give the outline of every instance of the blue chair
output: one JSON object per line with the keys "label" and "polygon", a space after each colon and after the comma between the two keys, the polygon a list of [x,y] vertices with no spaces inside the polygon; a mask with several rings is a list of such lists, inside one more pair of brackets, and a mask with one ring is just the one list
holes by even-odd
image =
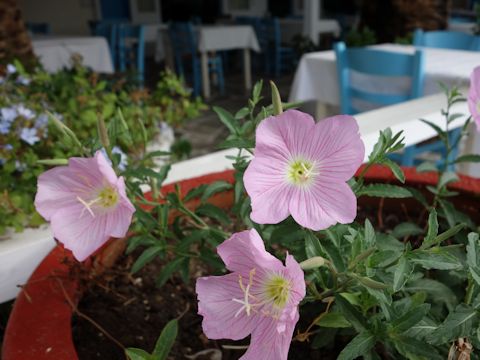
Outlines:
{"label": "blue chair", "polygon": [[414,33],[414,38],[413,43],[415,46],[419,46],[435,48],[440,48],[460,50],[480,51],[480,37],[474,35],[456,31],[429,31],[425,32],[420,29],[416,29]]}
{"label": "blue chair", "polygon": [[50,24],[46,23],[42,23],[26,22],[25,24],[28,31],[33,34],[47,35],[51,34],[51,29]]}
{"label": "blue chair", "polygon": [[268,74],[272,73],[277,78],[283,70],[291,68],[294,64],[295,58],[295,53],[293,48],[282,45],[281,40],[281,30],[278,18],[263,18],[256,25],[258,29],[257,32],[257,37],[264,54],[265,64],[265,69]]}
{"label": "blue chair", "polygon": [[117,24],[115,23],[103,21],[89,21],[89,25],[90,29],[92,35],[97,36],[101,36],[106,38],[108,43],[114,69],[117,68],[117,38],[118,34]]}
{"label": "blue chair", "polygon": [[135,25],[123,23],[117,25],[118,41],[117,40],[118,48],[118,58],[119,70],[123,72],[127,70],[127,67],[133,67],[135,70],[137,75],[137,79],[140,85],[143,85],[145,68],[145,27],[142,25]]}
{"label": "blue chair", "polygon": [[[339,81],[341,108],[341,113],[353,115],[360,112],[353,104],[354,99],[377,105],[391,105],[422,96],[424,75],[424,55],[422,50],[417,50],[414,55],[383,51],[369,48],[346,48],[345,43],[339,42],[334,45],[337,63],[337,73]],[[351,84],[350,77],[352,71],[373,76],[396,77],[403,77],[407,76],[411,78],[411,86],[406,92],[398,94],[379,94],[366,91]],[[421,161],[417,157],[421,154],[428,152],[433,152],[441,155],[441,159],[438,163],[439,167],[445,164],[446,150],[442,141],[434,141],[427,143],[405,147],[403,154],[392,154],[391,158],[404,166],[412,166]],[[460,129],[455,129],[449,133],[449,140],[454,144],[460,133]],[[450,155],[449,161],[457,157],[458,149],[454,149]],[[454,169],[450,165],[449,170]]]}
{"label": "blue chair", "polygon": [[[174,22],[169,25],[169,31],[170,41],[174,54],[176,73],[185,78],[184,58],[188,58],[192,60],[193,90],[195,97],[201,94],[201,63],[198,54],[198,39],[192,23],[188,22]],[[224,80],[222,58],[218,55],[209,56],[208,63],[209,73],[215,73],[217,77],[219,89],[221,94],[224,94],[225,85]]]}

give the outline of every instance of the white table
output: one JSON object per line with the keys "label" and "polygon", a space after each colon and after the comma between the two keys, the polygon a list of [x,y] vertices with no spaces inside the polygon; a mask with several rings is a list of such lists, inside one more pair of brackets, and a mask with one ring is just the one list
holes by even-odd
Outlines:
{"label": "white table", "polygon": [[113,73],[114,71],[108,43],[104,37],[63,37],[43,36],[32,39],[34,53],[39,57],[40,61],[46,70],[50,72],[55,72],[65,67],[71,67],[71,56],[76,53],[80,54],[83,59],[83,64],[97,72],[104,73]]}
{"label": "white table", "polygon": [[[304,54],[297,69],[290,94],[289,101],[301,101],[316,100],[321,103],[333,105],[340,105],[339,90],[336,68],[336,62],[334,50]],[[438,85],[439,81],[449,85],[468,86],[470,75],[475,67],[480,65],[480,52],[439,49],[423,48],[425,53],[425,70],[424,95],[434,94],[441,91]],[[368,90],[378,90],[383,88],[386,93],[394,87],[404,87],[409,83],[402,79],[398,82],[390,81],[386,82],[382,79],[374,80],[357,75],[352,81],[356,80],[356,84],[361,86]],[[374,45],[374,47],[381,50],[393,51],[413,54],[415,50],[413,46],[390,44]]]}
{"label": "white table", "polygon": [[[249,25],[204,25],[195,27],[198,37],[198,50],[201,56],[202,88],[203,95],[207,100],[211,95],[208,67],[208,52],[239,49],[243,51],[245,87],[248,91],[252,88],[250,50],[260,52],[259,44],[253,28]],[[170,67],[173,66],[173,57],[172,50],[168,34],[168,28],[164,25],[158,27],[155,57],[157,62],[164,58]]]}
{"label": "white table", "polygon": [[[298,34],[303,35],[304,33],[304,19],[285,18],[281,18],[279,21],[281,32],[282,42],[286,43],[292,41],[293,37]],[[339,24],[337,20],[331,19],[320,19],[315,23],[317,35],[329,33],[332,34],[336,37],[340,36],[341,29]]]}
{"label": "white table", "polygon": [[452,31],[456,31],[463,32],[470,34],[473,34],[476,23],[474,22],[450,22],[448,25],[448,30]]}
{"label": "white table", "polygon": [[203,95],[207,100],[210,96],[210,83],[208,67],[208,52],[239,49],[243,50],[244,72],[245,89],[250,90],[252,86],[250,50],[260,52],[258,41],[253,28],[248,25],[213,25],[211,26],[202,26],[198,27],[199,40],[198,47],[201,57],[202,80],[203,90]]}

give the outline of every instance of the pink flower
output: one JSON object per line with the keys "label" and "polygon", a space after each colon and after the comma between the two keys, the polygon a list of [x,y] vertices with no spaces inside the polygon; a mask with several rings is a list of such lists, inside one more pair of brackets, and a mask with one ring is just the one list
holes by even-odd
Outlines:
{"label": "pink flower", "polygon": [[474,69],[471,75],[470,87],[468,97],[468,104],[470,112],[477,125],[478,132],[480,129],[480,66]]}
{"label": "pink flower", "polygon": [[126,195],[123,177],[118,178],[104,156],[98,151],[93,158],[69,158],[69,166],[60,166],[47,171],[38,178],[38,189],[35,200],[36,209],[46,220],[50,221],[54,236],[68,249],[72,250],[73,254],[77,260],[83,261],[106,242],[111,237],[124,237],[128,230],[135,209]]}
{"label": "pink flower", "polygon": [[293,257],[287,254],[286,266],[266,251],[262,240],[255,229],[235,234],[218,247],[218,253],[231,273],[223,276],[202,277],[197,280],[196,289],[199,301],[199,314],[203,316],[203,332],[211,339],[242,339],[251,334],[250,346],[241,359],[246,360],[286,360],[294,329],[299,318],[298,305],[305,295],[305,284],[303,271]]}
{"label": "pink flower", "polygon": [[346,182],[352,177],[364,159],[364,145],[360,138],[356,121],[353,117],[345,115],[334,116],[323,120],[316,124],[310,115],[290,109],[278,116],[271,116],[262,121],[256,130],[256,144],[254,156],[244,175],[245,188],[251,198],[252,206],[251,219],[260,224],[268,224],[279,223],[291,215],[298,224],[316,231],[327,228],[336,223],[351,223],[356,216],[356,197]]}

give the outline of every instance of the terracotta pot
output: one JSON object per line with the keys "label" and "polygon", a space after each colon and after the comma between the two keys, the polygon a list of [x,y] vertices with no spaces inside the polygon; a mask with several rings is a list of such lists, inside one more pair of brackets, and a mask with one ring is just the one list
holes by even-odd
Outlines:
{"label": "terracotta pot", "polygon": [[[76,305],[81,297],[76,280],[70,274],[70,268],[68,264],[74,261],[70,252],[59,245],[47,256],[34,273],[27,284],[17,298],[7,326],[4,343],[2,360],[20,360],[31,359],[40,360],[63,359],[74,360],[78,359],[72,339],[71,323],[72,315],[72,305]],[[459,205],[471,214],[478,214],[478,203],[480,199],[480,180],[461,175],[459,182],[452,184],[451,189],[459,191],[462,195]],[[123,249],[125,242],[116,240],[99,252],[86,266],[94,270],[100,269],[113,263]],[[219,180],[233,182],[233,171],[226,171],[179,182],[183,195],[191,189],[201,184],[206,184]],[[406,185],[419,188],[436,184],[438,178],[435,173],[416,173],[414,168],[405,168]],[[383,167],[375,166],[368,171],[365,178],[367,182],[384,182],[393,183],[397,182],[389,170]],[[211,200],[215,205],[225,208],[231,207],[233,200],[232,192],[215,195]],[[174,185],[168,185],[161,189],[163,193],[174,191]],[[380,199],[361,198],[361,202],[376,201]],[[198,200],[190,203],[192,208],[198,205]],[[408,199],[400,199],[408,202]]]}

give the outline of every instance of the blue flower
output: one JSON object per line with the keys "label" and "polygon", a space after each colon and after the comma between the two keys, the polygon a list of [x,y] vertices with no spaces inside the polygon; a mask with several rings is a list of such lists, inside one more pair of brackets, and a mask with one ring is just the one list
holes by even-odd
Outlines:
{"label": "blue flower", "polygon": [[3,146],[4,149],[8,151],[10,151],[14,148],[13,147],[11,144],[7,144]]}
{"label": "blue flower", "polygon": [[[112,154],[119,154],[120,156],[120,161],[118,165],[118,169],[122,171],[124,171],[125,170],[128,163],[128,158],[126,154],[117,146],[112,147]],[[106,151],[105,148],[101,148],[103,149],[99,149],[111,166],[111,164],[112,164],[110,159],[109,159]]]}
{"label": "blue flower", "polygon": [[35,127],[39,129],[45,127],[48,123],[49,119],[48,115],[44,114],[40,114],[37,118],[35,122]]}
{"label": "blue flower", "polygon": [[8,64],[6,69],[8,74],[15,74],[17,71],[16,67],[12,64]]}
{"label": "blue flower", "polygon": [[37,136],[37,130],[34,128],[24,128],[21,130],[20,137],[21,139],[30,145],[33,145],[41,139]]}
{"label": "blue flower", "polygon": [[20,171],[24,171],[27,167],[26,164],[23,163],[17,160],[15,160],[15,164],[16,170]]}
{"label": "blue flower", "polygon": [[0,134],[8,134],[10,129],[11,123],[3,120],[2,118],[0,121]]}
{"label": "blue flower", "polygon": [[10,123],[14,121],[17,118],[18,114],[17,110],[13,107],[8,107],[10,108],[3,108],[0,110],[0,114],[3,120]]}
{"label": "blue flower", "polygon": [[31,80],[23,76],[18,76],[17,81],[17,83],[19,83],[23,85],[28,86],[30,84]]}
{"label": "blue flower", "polygon": [[35,113],[30,109],[25,107],[23,104],[20,104],[16,106],[16,108],[18,115],[23,117],[28,120],[29,120],[35,117]]}

